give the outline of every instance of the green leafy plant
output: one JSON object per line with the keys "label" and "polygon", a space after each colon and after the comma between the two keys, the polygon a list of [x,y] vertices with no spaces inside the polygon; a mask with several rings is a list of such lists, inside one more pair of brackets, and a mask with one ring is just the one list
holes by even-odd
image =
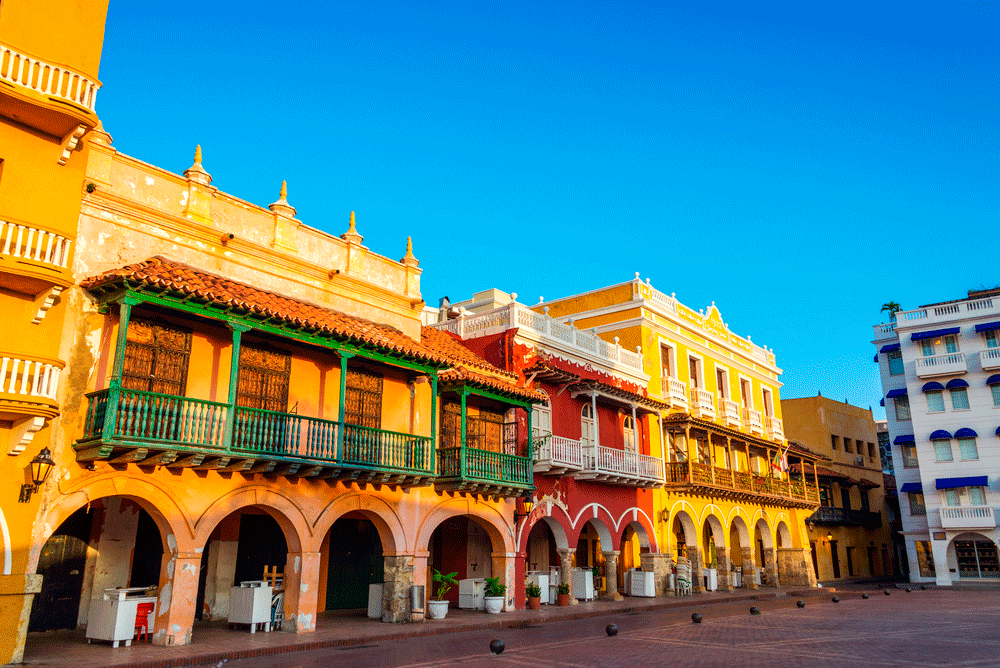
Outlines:
{"label": "green leafy plant", "polygon": [[592,573],[595,578],[601,577],[600,576],[600,567],[595,565],[592,569]]}
{"label": "green leafy plant", "polygon": [[891,321],[895,321],[896,317],[896,313],[902,309],[899,303],[892,301],[883,304],[879,312],[888,312]]}
{"label": "green leafy plant", "polygon": [[568,595],[570,592],[570,586],[568,582],[562,582],[557,585],[557,593],[560,595]]}
{"label": "green leafy plant", "polygon": [[541,588],[535,583],[532,582],[527,584],[526,589],[526,596],[529,598],[535,598],[541,596]]}
{"label": "green leafy plant", "polygon": [[486,585],[485,586],[485,596],[490,597],[501,597],[505,595],[506,585],[499,582],[500,577],[492,577],[490,578],[485,578]]}
{"label": "green leafy plant", "polygon": [[437,591],[436,600],[444,600],[444,597],[449,590],[458,584],[457,579],[456,581],[457,572],[453,572],[448,574],[443,574],[435,568],[433,576],[433,580],[437,586]]}

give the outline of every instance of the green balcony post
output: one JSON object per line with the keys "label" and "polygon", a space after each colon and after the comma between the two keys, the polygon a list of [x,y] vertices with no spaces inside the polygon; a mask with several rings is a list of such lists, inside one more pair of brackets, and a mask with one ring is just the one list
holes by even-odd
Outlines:
{"label": "green balcony post", "polygon": [[533,463],[533,445],[532,418],[532,408],[529,406],[525,408],[526,414],[527,442],[527,458],[526,469],[524,474],[525,482],[531,482],[529,473],[532,469]]}
{"label": "green balcony post", "polygon": [[356,355],[351,352],[340,350],[340,379],[339,398],[338,419],[340,432],[338,437],[340,452],[334,454],[334,460],[343,460],[344,456],[346,436],[345,421],[346,412],[347,366],[348,360]]}
{"label": "green balcony post", "polygon": [[466,476],[467,463],[466,462],[466,447],[467,425],[467,396],[468,392],[467,388],[463,387],[460,392],[461,412],[461,429],[460,452],[460,476],[464,479]]}
{"label": "green balcony post", "polygon": [[427,470],[431,472],[436,471],[437,425],[437,374],[435,373],[430,375],[431,387],[431,412],[430,435],[430,446],[429,461],[425,465]]}
{"label": "green balcony post", "polygon": [[238,386],[239,363],[242,334],[251,328],[243,323],[232,321],[226,321],[232,332],[232,344],[227,401],[228,406],[226,415],[223,445],[226,451],[230,451],[233,445],[235,417]]}
{"label": "green balcony post", "polygon": [[109,440],[114,437],[117,425],[117,418],[120,400],[122,379],[127,341],[127,332],[130,320],[132,306],[138,305],[142,301],[138,296],[129,293],[124,296],[119,304],[119,319],[115,353],[109,387],[105,418],[102,431],[102,440]]}

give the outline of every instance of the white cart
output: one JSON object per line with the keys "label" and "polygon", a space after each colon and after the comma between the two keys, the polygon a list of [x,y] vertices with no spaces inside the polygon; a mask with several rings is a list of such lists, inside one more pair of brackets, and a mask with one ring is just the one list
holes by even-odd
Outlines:
{"label": "white cart", "polygon": [[655,597],[655,573],[650,571],[632,570],[628,572],[629,588],[629,595],[636,597]]}
{"label": "white cart", "polygon": [[273,588],[264,581],[244,581],[237,587],[232,587],[230,591],[229,624],[249,624],[251,633],[255,633],[258,625],[264,624],[264,631],[271,631],[271,612]]}
{"label": "white cart", "polygon": [[594,591],[594,581],[592,569],[584,568],[574,568],[572,574],[572,579],[571,590],[573,597],[579,600],[594,600],[595,596]]}
{"label": "white cart", "polygon": [[718,585],[717,568],[704,568],[703,573],[704,587],[706,591],[717,591]]}
{"label": "white cart", "polygon": [[552,603],[549,590],[550,580],[550,573],[541,571],[532,571],[527,573],[526,583],[532,583],[538,586],[541,590],[540,601],[543,605]]}
{"label": "white cart", "polygon": [[485,610],[485,579],[464,579],[459,581],[459,608],[464,609]]}
{"label": "white cart", "polygon": [[129,588],[115,589],[104,589],[102,598],[92,600],[89,610],[86,636],[89,644],[92,640],[110,641],[116,649],[121,641],[125,641],[125,646],[130,646],[134,635],[136,618],[138,607],[141,603],[152,603],[153,607],[147,617],[149,627],[147,633],[153,632],[151,626],[155,616],[156,597],[149,597],[150,588]]}

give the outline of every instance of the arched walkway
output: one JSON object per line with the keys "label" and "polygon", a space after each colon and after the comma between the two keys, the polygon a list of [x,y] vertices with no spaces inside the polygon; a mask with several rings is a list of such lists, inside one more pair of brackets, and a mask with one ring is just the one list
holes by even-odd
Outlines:
{"label": "arched walkway", "polygon": [[703,564],[702,549],[700,548],[701,536],[698,525],[688,511],[683,509],[676,509],[670,523],[672,544],[678,565],[682,567],[685,559],[689,562],[692,588],[696,591],[704,591],[702,568]]}
{"label": "arched walkway", "polygon": [[743,517],[737,515],[732,518],[730,526],[730,557],[733,567],[733,587],[756,589],[757,585],[756,576],[756,566],[752,539],[749,527]]}
{"label": "arched walkway", "polygon": [[771,586],[778,586],[778,577],[776,555],[773,538],[769,524],[762,516],[755,522],[754,529],[755,563],[758,564],[758,569],[760,584]]}
{"label": "arched walkway", "polygon": [[582,527],[578,536],[575,554],[575,567],[594,570],[594,591],[597,597],[618,600],[622,598],[618,590],[617,581],[619,549],[619,543],[608,527],[601,519],[591,518]]}
{"label": "arched walkway", "polygon": [[720,589],[725,591],[732,590],[730,570],[730,563],[726,532],[722,522],[714,513],[709,513],[704,517],[702,547],[705,556],[707,589],[712,590]]}

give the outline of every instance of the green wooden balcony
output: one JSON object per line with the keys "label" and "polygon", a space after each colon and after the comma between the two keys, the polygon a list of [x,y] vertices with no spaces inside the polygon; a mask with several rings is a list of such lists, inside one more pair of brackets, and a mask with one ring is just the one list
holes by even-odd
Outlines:
{"label": "green wooden balcony", "polygon": [[86,394],[88,403],[83,435],[74,446],[80,461],[104,460],[114,464],[134,463],[143,466],[191,467],[197,469],[336,479],[407,487],[428,483],[433,476],[435,464],[431,438],[299,415],[142,391],[112,388]]}
{"label": "green wooden balcony", "polygon": [[530,458],[515,455],[469,447],[450,447],[438,449],[439,473],[436,486],[440,488],[467,491],[499,496],[522,496],[524,492],[533,489],[533,464]]}

